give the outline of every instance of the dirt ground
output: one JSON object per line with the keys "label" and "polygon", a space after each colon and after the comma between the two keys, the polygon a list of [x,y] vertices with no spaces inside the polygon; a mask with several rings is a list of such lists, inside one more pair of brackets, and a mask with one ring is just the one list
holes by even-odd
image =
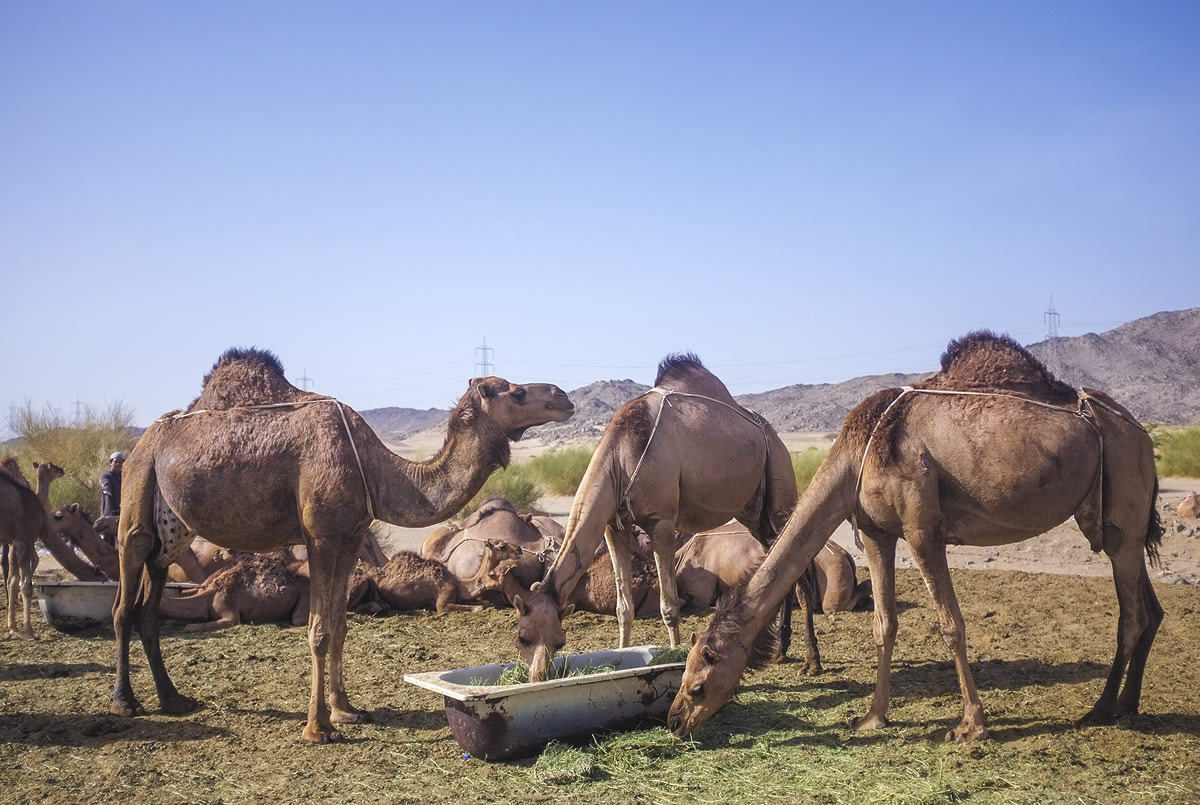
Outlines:
{"label": "dirt ground", "polygon": [[[696,756],[667,761],[655,776],[613,773],[559,792],[537,783],[529,762],[486,764],[465,758],[449,733],[439,696],[401,682],[403,674],[513,660],[516,616],[510,609],[470,613],[408,613],[378,618],[353,616],[347,644],[347,684],[355,704],[373,711],[372,723],[346,728],[348,741],[336,747],[310,747],[299,742],[308,696],[310,666],[304,629],[253,625],[196,637],[168,627],[162,650],[179,689],[203,701],[202,709],[178,718],[160,714],[139,644],[133,645],[134,687],[150,714],[129,720],[107,714],[114,678],[112,629],[104,626],[73,634],[58,633],[39,620],[36,641],[0,638],[0,789],[3,802],[104,802],[135,797],[157,802],[408,802],[541,801],[584,798],[595,802],[741,800],[697,781],[684,793],[663,786],[661,778],[687,778]],[[751,677],[742,698],[723,709],[697,738],[699,752],[764,781],[807,760],[830,740],[850,756],[840,762],[896,768],[911,778],[934,766],[951,781],[966,780],[973,762],[997,762],[987,780],[1001,779],[1014,794],[995,801],[1091,801],[1197,801],[1200,794],[1200,652],[1200,523],[1174,518],[1174,507],[1200,481],[1165,479],[1160,486],[1167,527],[1161,568],[1150,571],[1167,616],[1150,656],[1141,715],[1112,727],[1078,729],[1074,725],[1102,688],[1114,647],[1117,605],[1105,558],[1093,555],[1072,522],[1025,543],[991,549],[951,548],[951,566],[968,629],[969,652],[995,739],[971,754],[947,755],[935,739],[958,717],[958,688],[924,586],[903,553],[897,582],[901,613],[890,727],[877,739],[846,731],[846,720],[865,711],[875,676],[869,611],[817,617],[828,674],[814,682],[799,679],[788,662]],[[579,613],[568,620],[569,652],[610,648],[616,640],[613,618]],[[395,529],[381,540],[389,551],[416,546],[426,530]],[[662,643],[662,625],[653,617],[636,622],[634,643]],[[851,551],[867,574],[847,525],[833,538]],[[689,615],[683,633],[704,629],[707,615]],[[543,502],[565,521],[569,498]]]}

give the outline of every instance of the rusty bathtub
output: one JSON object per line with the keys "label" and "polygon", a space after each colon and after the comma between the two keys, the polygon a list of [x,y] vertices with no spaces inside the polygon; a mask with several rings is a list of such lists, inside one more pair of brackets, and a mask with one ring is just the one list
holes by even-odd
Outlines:
{"label": "rusty bathtub", "polygon": [[470,754],[490,761],[536,754],[549,740],[580,741],[600,732],[633,728],[644,723],[665,722],[665,715],[679,687],[685,662],[646,665],[663,647],[645,646],[564,656],[554,659],[561,672],[563,661],[571,668],[614,665],[616,670],[533,683],[496,685],[499,676],[514,664],[496,664],[434,672],[404,675],[405,681],[443,695],[448,723],[458,744]]}

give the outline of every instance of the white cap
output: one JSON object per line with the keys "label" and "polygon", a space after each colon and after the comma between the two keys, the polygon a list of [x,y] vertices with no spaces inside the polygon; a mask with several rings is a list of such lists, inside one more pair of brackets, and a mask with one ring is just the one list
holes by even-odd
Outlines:
{"label": "white cap", "polygon": [[122,452],[118,451],[113,453],[112,453],[110,457],[110,461],[119,459],[123,461],[125,460],[125,456]]}

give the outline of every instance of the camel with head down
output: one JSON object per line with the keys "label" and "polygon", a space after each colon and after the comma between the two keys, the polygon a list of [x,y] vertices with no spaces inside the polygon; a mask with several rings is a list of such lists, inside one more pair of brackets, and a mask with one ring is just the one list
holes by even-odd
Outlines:
{"label": "camel with head down", "polygon": [[141,710],[130,680],[129,645],[133,623],[137,624],[163,712],[190,712],[197,703],[177,691],[163,663],[158,634],[158,610],[168,566],[199,532],[229,550],[267,552],[303,541],[310,566],[309,642],[312,659],[312,685],[303,739],[317,743],[341,739],[335,724],[360,723],[366,714],[351,705],[345,687],[341,657],[346,633],[347,584],[365,533],[374,518],[409,527],[431,526],[459,510],[494,470],[509,463],[509,440],[519,439],[529,427],[569,418],[574,408],[564,392],[549,384],[518,385],[497,377],[475,378],[450,415],[446,443],[430,461],[412,462],[390,452],[359,415],[335,399],[299,390],[287,381],[279,361],[267,351],[234,349],[223,354],[206,377],[200,397],[186,411],[166,415],[149,427],[125,462],[118,544],[121,582],[114,613],[117,656],[112,712],[130,717]]}
{"label": "camel with head down", "polygon": [[1111,562],[1119,606],[1117,652],[1102,693],[1084,720],[1100,724],[1137,711],[1147,658],[1163,613],[1150,583],[1144,556],[1155,562],[1162,534],[1155,503],[1158,486],[1151,439],[1137,421],[1104,393],[1085,389],[1080,393],[1055,379],[1033,356],[1010,339],[981,331],[949,343],[940,373],[912,388],[883,390],[851,411],[830,451],[764,563],[692,643],[681,687],[667,717],[670,728],[680,736],[695,729],[730,699],[747,667],[760,667],[771,641],[770,619],[775,607],[842,520],[851,519],[861,531],[875,592],[874,635],[878,659],[877,683],[868,712],[852,724],[857,730],[885,727],[890,691],[890,666],[897,625],[894,579],[896,540],[906,539],[935,604],[943,636],[955,663],[963,701],[961,722],[947,733],[947,740],[964,741],[988,737],[986,719],[967,660],[965,628],[944,554],[946,544],[1000,545],[1032,538],[1073,517],[1094,551],[1105,551]]}

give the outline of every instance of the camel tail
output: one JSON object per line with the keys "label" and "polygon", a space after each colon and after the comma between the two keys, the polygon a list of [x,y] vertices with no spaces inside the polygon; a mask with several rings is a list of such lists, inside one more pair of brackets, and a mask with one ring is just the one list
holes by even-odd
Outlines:
{"label": "camel tail", "polygon": [[1162,543],[1164,530],[1157,504],[1159,489],[1159,481],[1156,473],[1150,501],[1150,512],[1145,539],[1145,550],[1151,566],[1160,566],[1160,556],[1159,549]]}

